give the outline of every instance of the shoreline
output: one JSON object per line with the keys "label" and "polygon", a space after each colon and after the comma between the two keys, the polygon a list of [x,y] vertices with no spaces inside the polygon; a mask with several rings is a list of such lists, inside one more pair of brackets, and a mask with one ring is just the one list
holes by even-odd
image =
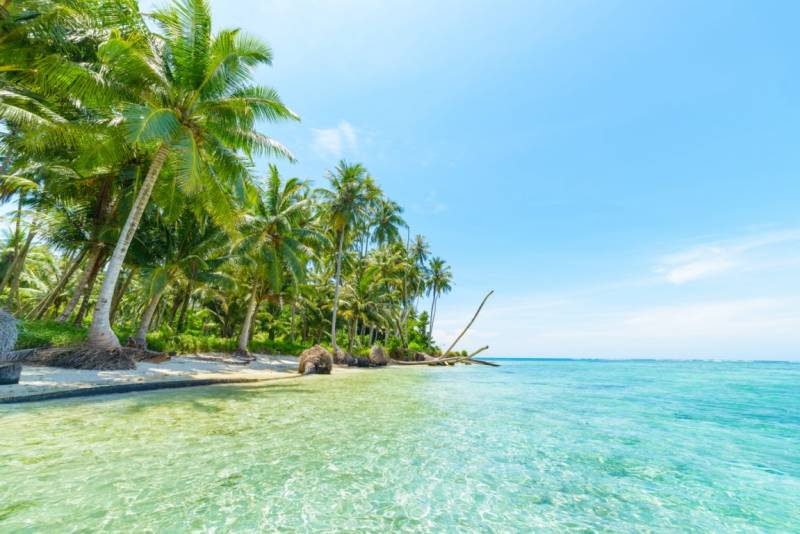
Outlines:
{"label": "shoreline", "polygon": [[[52,367],[24,365],[19,384],[0,386],[0,404],[15,404],[72,398],[216,385],[255,383],[261,383],[305,377],[297,372],[297,357],[254,354],[256,359],[249,364],[233,363],[222,355],[213,353],[204,353],[193,355],[180,355],[161,363],[139,362],[136,369],[107,371],[69,369]],[[358,368],[334,366],[333,373],[337,374],[353,372]]]}

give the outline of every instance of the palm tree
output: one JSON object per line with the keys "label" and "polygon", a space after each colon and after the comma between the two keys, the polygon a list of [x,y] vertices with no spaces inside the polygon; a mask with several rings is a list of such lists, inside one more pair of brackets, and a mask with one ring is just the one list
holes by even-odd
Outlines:
{"label": "palm tree", "polygon": [[343,159],[337,166],[334,172],[328,174],[330,189],[322,190],[321,194],[325,202],[325,209],[333,228],[337,243],[334,294],[331,321],[331,341],[334,353],[337,349],[336,332],[336,323],[341,282],[341,268],[344,245],[349,229],[364,216],[368,197],[368,177],[367,170],[360,164],[349,164]]}
{"label": "palm tree", "polygon": [[214,224],[207,215],[195,216],[188,209],[173,221],[165,221],[161,214],[151,217],[139,233],[129,255],[131,260],[142,268],[146,303],[140,319],[139,326],[131,341],[135,346],[146,348],[146,336],[151,326],[155,312],[168,288],[177,282],[188,284],[193,282],[212,283],[225,288],[233,288],[233,282],[219,271],[221,267],[228,260],[229,236],[220,226]]}
{"label": "palm tree", "polygon": [[410,248],[410,253],[416,265],[421,267],[425,267],[425,263],[430,253],[430,247],[424,236],[417,234]]}
{"label": "palm tree", "polygon": [[313,227],[304,224],[312,199],[302,193],[309,187],[297,178],[292,178],[283,183],[276,166],[270,164],[270,173],[266,190],[258,200],[243,229],[245,236],[238,248],[243,254],[243,261],[248,265],[251,278],[247,311],[240,332],[237,351],[246,354],[253,320],[260,295],[267,294],[277,298],[284,288],[285,273],[295,285],[304,278],[306,258],[312,254],[310,244],[318,248],[329,244],[327,238]]}
{"label": "palm tree", "polygon": [[437,299],[441,294],[447,293],[451,290],[452,276],[451,270],[444,260],[438,257],[433,257],[430,262],[428,284],[429,294],[432,294],[432,300],[430,316],[429,337],[432,336],[433,327],[435,318]]}
{"label": "palm tree", "polygon": [[224,30],[212,36],[209,6],[205,0],[178,0],[169,7],[155,12],[153,17],[160,29],[160,35],[143,33],[125,37],[115,33],[100,47],[99,55],[109,83],[120,91],[124,104],[121,108],[130,144],[154,151],[152,160],[107,266],[88,336],[88,345],[98,348],[119,348],[120,344],[110,325],[110,309],[115,288],[126,255],[154,186],[163,168],[168,165],[186,195],[202,193],[207,198],[206,207],[218,216],[233,215],[228,207],[235,186],[241,190],[248,179],[247,167],[238,153],[279,155],[292,159],[289,151],[280,144],[254,130],[256,120],[298,119],[283,103],[273,89],[249,85],[252,67],[271,63],[272,52],[265,44],[236,30]]}
{"label": "palm tree", "polygon": [[394,201],[383,198],[379,202],[376,211],[374,215],[372,236],[375,243],[379,246],[386,244],[398,242],[401,238],[399,231],[401,227],[406,227],[407,225],[401,215],[404,209]]}

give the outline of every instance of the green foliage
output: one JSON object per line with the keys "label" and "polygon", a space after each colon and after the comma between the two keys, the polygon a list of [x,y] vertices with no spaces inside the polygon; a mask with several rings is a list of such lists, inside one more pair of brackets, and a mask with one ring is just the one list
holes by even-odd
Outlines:
{"label": "green foliage", "polygon": [[[204,335],[200,333],[187,333],[173,334],[164,329],[148,333],[147,337],[148,347],[154,350],[167,352],[188,353],[213,352],[233,352],[237,347],[237,341],[236,337],[228,338],[211,335]],[[298,355],[308,347],[304,345],[281,340],[269,340],[266,334],[260,333],[253,337],[249,347],[252,352],[266,354]]]}
{"label": "green foliage", "polygon": [[19,332],[15,349],[21,349],[45,347],[61,347],[79,344],[86,339],[86,329],[67,323],[60,323],[52,320],[42,321],[23,320],[19,322]]}
{"label": "green foliage", "polygon": [[[19,334],[15,349],[74,346],[86,340],[87,328],[49,320],[47,321],[19,321]],[[199,333],[188,333],[174,334],[165,329],[148,333],[147,339],[149,348],[158,351],[184,353],[207,352],[231,352],[236,349],[236,338],[227,338]],[[270,341],[264,333],[255,335],[250,346],[255,353],[297,355],[308,347],[306,345],[280,340]],[[117,333],[121,339],[126,339],[130,332],[124,329],[117,329]]]}
{"label": "green foliage", "polygon": [[[451,289],[452,275],[444,261],[431,255],[429,243],[420,234],[407,244],[402,207],[386,196],[363,164],[342,161],[326,175],[326,188],[315,189],[309,181],[280,176],[273,165],[263,179],[254,174],[254,155],[292,156],[285,147],[255,130],[266,122],[298,119],[271,87],[253,86],[253,68],[272,64],[272,50],[263,42],[237,29],[214,32],[207,0],[175,0],[144,15],[135,0],[32,0],[8,3],[6,14],[0,8],[0,147],[0,202],[14,202],[13,225],[0,247],[0,297],[15,316],[36,319],[22,322],[18,347],[74,345],[87,339],[83,325],[108,322],[123,342],[141,326],[152,349],[177,352],[234,351],[241,331],[241,343],[254,352],[295,354],[316,342],[329,343],[334,322],[336,345],[366,356],[375,340],[394,350],[437,352],[430,335],[438,299]],[[141,214],[133,241],[126,252],[117,247],[127,216]],[[431,314],[416,311],[426,291],[432,298]],[[153,187],[149,200],[136,201],[146,182]],[[121,273],[106,268],[113,253],[117,267],[124,257]],[[112,303],[93,318],[97,300]]]}

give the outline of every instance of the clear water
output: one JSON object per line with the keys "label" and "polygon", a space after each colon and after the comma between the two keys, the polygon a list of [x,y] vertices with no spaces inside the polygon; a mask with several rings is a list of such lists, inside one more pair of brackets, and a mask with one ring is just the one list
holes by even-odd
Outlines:
{"label": "clear water", "polygon": [[5,532],[361,531],[494,532],[800,532],[800,365],[775,363],[557,362],[512,362],[497,369],[482,367],[389,369],[339,377],[315,377],[263,387],[212,387],[83,400],[0,407],[0,531]]}

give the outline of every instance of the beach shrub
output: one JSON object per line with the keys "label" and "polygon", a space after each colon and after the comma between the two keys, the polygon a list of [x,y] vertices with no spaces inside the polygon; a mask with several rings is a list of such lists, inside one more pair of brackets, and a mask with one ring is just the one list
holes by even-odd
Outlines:
{"label": "beach shrub", "polygon": [[[52,320],[42,321],[24,320],[19,322],[19,333],[15,347],[17,350],[21,349],[51,347],[64,347],[78,345],[86,341],[87,331],[86,326],[76,326],[71,323],[62,323]],[[199,352],[231,352],[236,349],[237,341],[236,337],[229,338],[203,334],[199,332],[175,333],[167,328],[148,333],[147,340],[150,350],[165,352],[190,353]],[[298,355],[308,347],[280,339],[269,340],[266,333],[255,334],[250,346],[252,352],[271,354]],[[114,328],[119,338],[124,343],[132,333],[125,328]]]}
{"label": "beach shrub", "polygon": [[62,323],[52,320],[21,320],[18,326],[19,330],[15,350],[32,348],[49,347],[64,347],[79,344],[86,340],[86,329],[69,323]]}
{"label": "beach shrub", "polygon": [[[174,333],[167,329],[147,333],[148,347],[152,350],[167,352],[187,353],[202,352],[233,352],[237,347],[237,341],[236,337],[229,338],[203,334],[199,332]],[[267,333],[256,333],[249,345],[249,349],[254,353],[273,354],[298,355],[308,347],[280,339],[270,340]]]}

